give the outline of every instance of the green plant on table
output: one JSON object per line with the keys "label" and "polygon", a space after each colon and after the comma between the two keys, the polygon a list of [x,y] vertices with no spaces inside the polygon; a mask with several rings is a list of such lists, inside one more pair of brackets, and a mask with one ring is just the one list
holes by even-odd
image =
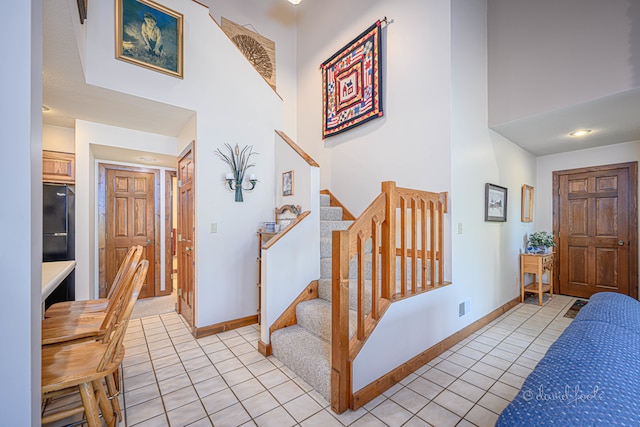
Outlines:
{"label": "green plant on table", "polygon": [[553,247],[557,245],[554,241],[554,237],[552,233],[545,231],[537,231],[529,235],[529,246],[536,247]]}

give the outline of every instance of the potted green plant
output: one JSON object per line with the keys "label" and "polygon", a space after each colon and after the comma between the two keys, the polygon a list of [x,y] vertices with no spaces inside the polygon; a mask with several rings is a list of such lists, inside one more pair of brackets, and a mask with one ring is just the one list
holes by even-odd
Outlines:
{"label": "potted green plant", "polygon": [[554,237],[552,233],[545,231],[537,231],[529,235],[528,248],[527,248],[530,252],[541,253],[546,253],[550,252],[548,249],[557,245],[554,241]]}

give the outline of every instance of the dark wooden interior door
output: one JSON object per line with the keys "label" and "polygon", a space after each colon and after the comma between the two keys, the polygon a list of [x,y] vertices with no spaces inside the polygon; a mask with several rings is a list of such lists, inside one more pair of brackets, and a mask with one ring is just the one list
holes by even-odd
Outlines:
{"label": "dark wooden interior door", "polygon": [[637,297],[637,162],[564,171],[554,172],[554,230],[559,242],[557,262],[558,272],[559,293],[574,296],[588,298],[595,293],[605,291],[621,293]]}
{"label": "dark wooden interior door", "polygon": [[195,272],[194,217],[194,188],[193,183],[195,164],[194,166],[193,146],[178,160],[178,241],[177,245],[178,261],[178,311],[193,328],[194,322],[195,292],[194,276]]}
{"label": "dark wooden interior door", "polygon": [[106,275],[107,287],[112,284],[121,262],[131,246],[140,245],[144,247],[142,258],[149,260],[149,267],[147,277],[138,298],[155,297],[155,196],[154,173],[114,169],[106,169]]}

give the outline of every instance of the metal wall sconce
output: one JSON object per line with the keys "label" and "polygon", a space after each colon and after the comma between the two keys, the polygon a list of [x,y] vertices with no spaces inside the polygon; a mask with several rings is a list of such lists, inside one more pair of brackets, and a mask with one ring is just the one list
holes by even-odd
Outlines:
{"label": "metal wall sconce", "polygon": [[235,202],[243,202],[243,197],[242,190],[249,191],[254,190],[255,186],[258,181],[254,174],[250,175],[249,179],[250,185],[249,187],[244,187],[242,178],[235,176],[231,173],[227,173],[226,178],[226,182],[228,187],[231,191],[235,191]]}
{"label": "metal wall sconce", "polygon": [[241,151],[236,143],[235,149],[229,144],[224,144],[230,154],[225,154],[218,149],[216,150],[218,155],[230,166],[232,172],[226,174],[225,180],[227,186],[231,191],[235,191],[235,202],[243,202],[243,195],[242,190],[249,191],[254,189],[258,181],[254,173],[249,176],[250,186],[244,188],[243,184],[246,170],[256,165],[248,163],[251,156],[258,153],[253,152],[253,146],[245,146]]}

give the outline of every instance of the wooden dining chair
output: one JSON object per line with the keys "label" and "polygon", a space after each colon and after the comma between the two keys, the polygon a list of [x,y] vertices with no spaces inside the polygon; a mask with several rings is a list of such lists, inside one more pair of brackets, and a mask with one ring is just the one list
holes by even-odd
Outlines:
{"label": "wooden dining chair", "polygon": [[125,351],[123,341],[130,316],[145,279],[148,268],[148,260],[143,260],[137,265],[133,279],[132,292],[123,305],[112,328],[105,335],[104,340],[69,344],[61,346],[43,346],[42,357],[42,398],[44,403],[54,398],[67,395],[71,392],[80,392],[81,405],[45,414],[46,405],[43,405],[42,424],[59,421],[82,412],[89,427],[101,427],[100,414],[109,427],[115,426],[122,417],[114,381],[114,376],[123,360]]}
{"label": "wooden dining chair", "polygon": [[70,313],[69,315],[46,318],[42,321],[42,346],[65,343],[71,341],[101,339],[113,324],[117,315],[117,311],[122,307],[122,302],[128,299],[131,294],[134,274],[137,270],[131,266],[123,275],[121,289],[109,299],[105,312],[83,313],[78,314]]}
{"label": "wooden dining chair", "polygon": [[139,245],[137,246],[132,246],[128,251],[119,268],[115,278],[106,298],[93,300],[71,301],[67,301],[54,304],[45,311],[44,317],[49,318],[62,316],[86,314],[91,313],[98,313],[106,311],[110,299],[122,291],[125,276],[129,268],[134,268],[141,258],[143,251],[143,247]]}

